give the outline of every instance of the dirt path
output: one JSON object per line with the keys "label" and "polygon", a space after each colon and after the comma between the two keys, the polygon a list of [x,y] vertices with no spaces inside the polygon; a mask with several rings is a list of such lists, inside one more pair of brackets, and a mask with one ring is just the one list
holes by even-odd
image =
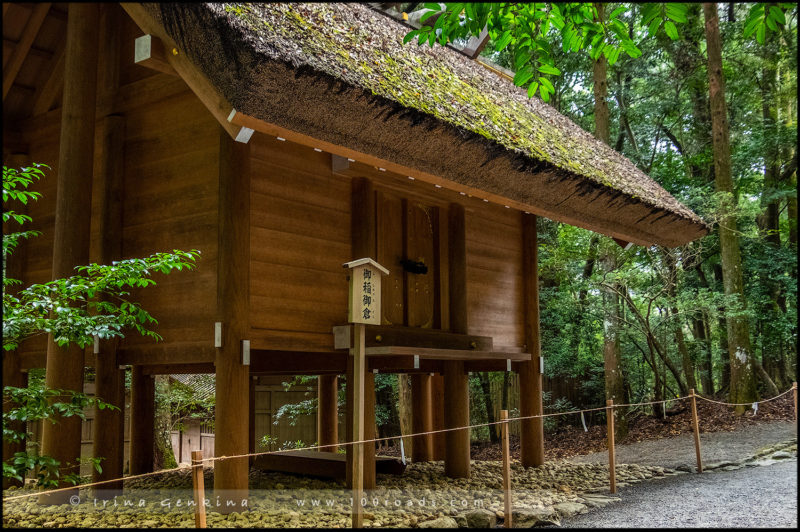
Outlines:
{"label": "dirt path", "polygon": [[601,509],[560,521],[562,527],[581,528],[628,527],[639,528],[707,527],[724,528],[796,528],[798,523],[797,504],[797,458],[792,458],[764,466],[744,468],[732,471],[716,471],[700,474],[687,474],[652,482],[646,482],[619,489],[620,501]]}
{"label": "dirt path", "polygon": [[[788,440],[798,436],[795,422],[777,421],[768,423],[745,425],[732,432],[701,433],[701,450],[704,463],[739,460],[749,457],[760,448],[767,445]],[[693,436],[690,432],[674,437],[633,443],[616,446],[616,459],[618,464],[626,463],[674,468],[684,464],[695,465],[696,460]],[[578,463],[608,463],[608,452],[597,452],[586,455],[574,456],[568,460]]]}

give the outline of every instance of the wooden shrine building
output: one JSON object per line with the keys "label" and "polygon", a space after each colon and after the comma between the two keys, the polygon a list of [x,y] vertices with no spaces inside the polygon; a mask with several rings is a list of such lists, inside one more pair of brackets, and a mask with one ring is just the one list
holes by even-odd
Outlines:
{"label": "wooden shrine building", "polygon": [[[366,326],[365,416],[374,412],[374,371],[411,373],[415,431],[469,425],[468,371],[519,371],[522,415],[541,413],[541,391],[536,219],[541,215],[640,245],[678,246],[706,234],[708,226],[629,161],[548,106],[454,49],[401,44],[409,28],[368,6],[356,4],[3,4],[3,160],[9,167],[44,162],[53,168],[36,187],[44,196],[26,209],[41,236],[22,244],[8,266],[26,285],[69,275],[75,265],[141,256],[174,249],[202,251],[197,270],[157,277],[158,286],[133,295],[159,322],[160,344],[133,334],[118,342],[100,342],[97,350],[61,349],[41,336],[4,355],[4,384],[18,383],[26,370],[45,366],[49,386],[81,390],[84,366],[95,366],[98,396],[119,402],[124,366],[132,366],[130,473],[152,469],[154,396],[152,374],[216,372],[216,456],[238,455],[253,449],[251,383],[257,375],[319,375],[319,444],[336,443],[336,377],[347,373],[352,334],[347,322],[347,274],[341,264],[363,257],[373,258],[391,272],[384,280],[381,325]],[[415,460],[444,459],[448,476],[469,476],[469,433],[465,430],[425,437],[413,446]],[[119,414],[106,409],[95,416],[95,454],[106,458],[100,480],[122,475],[122,427]],[[42,452],[67,463],[80,455],[80,420],[45,425]],[[247,458],[216,462],[213,488],[247,494]],[[527,466],[543,463],[542,419],[522,423],[522,462]],[[366,452],[364,485],[374,486],[373,456]],[[42,502],[59,502],[62,492]]]}

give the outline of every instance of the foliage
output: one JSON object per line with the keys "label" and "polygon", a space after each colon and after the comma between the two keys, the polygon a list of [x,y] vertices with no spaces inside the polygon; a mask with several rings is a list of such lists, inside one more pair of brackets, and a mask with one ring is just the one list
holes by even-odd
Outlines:
{"label": "foliage", "polygon": [[[102,409],[108,408],[118,410],[118,408],[103,401],[99,398],[91,397],[79,392],[47,388],[42,379],[32,379],[28,386],[24,388],[5,386],[3,390],[3,404],[9,408],[3,412],[3,442],[22,442],[33,437],[31,432],[15,430],[17,424],[33,423],[44,419],[54,424],[56,418],[78,417],[85,419],[84,410],[95,407]],[[37,475],[37,486],[56,487],[61,474],[60,463],[52,458],[24,452],[18,452],[3,462],[3,477],[22,481],[29,471],[35,471]],[[79,481],[79,475],[71,472],[62,479],[76,485]],[[98,472],[102,471],[100,464],[101,458],[95,458],[90,461]]]}
{"label": "foliage", "polygon": [[[543,101],[548,101],[555,89],[549,76],[558,76],[562,72],[555,66],[553,42],[560,42],[562,51],[574,53],[586,49],[593,61],[604,55],[611,66],[615,64],[622,52],[633,58],[641,56],[641,51],[635,43],[629,27],[630,8],[623,4],[604,16],[599,15],[595,3],[559,3],[533,2],[529,3],[444,3],[444,9],[437,3],[425,3],[425,12],[420,19],[421,24],[436,16],[434,23],[409,32],[404,39],[406,43],[416,37],[419,45],[427,43],[432,47],[437,41],[441,45],[471,36],[478,36],[485,27],[494,43],[494,50],[500,52],[509,46],[512,51],[515,86],[527,87],[530,98],[538,92]],[[673,40],[679,38],[675,24],[686,22],[686,6],[681,3],[648,4],[643,7],[643,18],[650,34],[655,36],[660,28]]]}
{"label": "foliage", "polygon": [[[171,253],[158,253],[144,259],[127,259],[107,265],[92,264],[75,268],[79,274],[42,284],[34,284],[12,293],[11,288],[21,282],[7,276],[7,261],[21,240],[38,235],[38,231],[10,231],[11,223],[21,226],[32,221],[30,216],[10,209],[8,203],[15,202],[24,205],[41,197],[40,193],[28,188],[44,176],[47,165],[36,163],[29,167],[15,168],[3,167],[4,236],[3,241],[3,351],[15,350],[23,340],[42,334],[52,334],[55,342],[61,347],[73,343],[84,348],[98,338],[122,337],[124,330],[129,328],[157,340],[162,338],[147,327],[158,322],[137,303],[128,300],[132,289],[156,285],[151,276],[154,272],[167,274],[175,270],[192,269],[200,252],[175,250]],[[117,408],[97,397],[93,398],[76,391],[47,388],[42,379],[31,378],[27,388],[3,387],[3,399],[10,407],[3,415],[3,442],[20,442],[31,435],[14,429],[15,423],[28,423],[44,419],[54,424],[61,418],[77,416],[83,418],[85,408]],[[72,464],[61,464],[51,457],[19,452],[3,463],[3,476],[22,480],[28,471],[36,471],[39,486],[56,486],[61,478],[60,471]],[[72,473],[61,479],[74,483],[81,481],[78,473]],[[100,472],[100,456],[89,460]]]}

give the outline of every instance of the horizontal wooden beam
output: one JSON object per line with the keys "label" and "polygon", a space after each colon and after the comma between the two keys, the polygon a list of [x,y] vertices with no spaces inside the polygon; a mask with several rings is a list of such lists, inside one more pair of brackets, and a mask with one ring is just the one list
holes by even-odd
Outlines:
{"label": "horizontal wooden beam", "polygon": [[232,105],[216,90],[212,84],[177,46],[175,42],[141,4],[135,3],[121,3],[124,9],[142,31],[161,40],[166,51],[165,56],[168,63],[177,74],[187,85],[231,137],[239,142],[247,143],[252,135],[252,129],[231,123],[228,118],[235,112]]}
{"label": "horizontal wooden beam", "polygon": [[169,75],[177,76],[177,74],[168,61],[164,46],[161,40],[149,34],[136,38],[134,48],[134,60],[135,64],[156,70]]}
{"label": "horizontal wooden beam", "polygon": [[[384,345],[417,347],[422,348],[493,351],[493,341],[491,337],[486,336],[468,335],[432,329],[425,329],[417,327],[366,325],[365,330],[366,347],[376,347]],[[334,339],[334,348],[339,349],[346,349],[352,346],[352,326],[347,325],[333,327]]]}
{"label": "horizontal wooden beam", "polygon": [[443,360],[462,360],[466,361],[487,360],[499,360],[526,361],[531,359],[530,353],[485,351],[423,348],[402,346],[382,346],[380,347],[366,347],[366,353],[367,357],[383,356],[396,356],[401,355],[418,356],[420,360],[424,359]]}
{"label": "horizontal wooden beam", "polygon": [[184,374],[211,374],[215,373],[215,367],[213,363],[202,363],[198,364],[155,364],[142,366],[142,373],[146,375]]}

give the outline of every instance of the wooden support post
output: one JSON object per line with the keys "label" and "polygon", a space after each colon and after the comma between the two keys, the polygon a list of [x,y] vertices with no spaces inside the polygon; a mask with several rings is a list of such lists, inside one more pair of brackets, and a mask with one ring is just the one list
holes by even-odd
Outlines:
{"label": "wooden support post", "polygon": [[[106,458],[102,464],[102,471],[93,470],[91,479],[95,482],[122,477],[124,462],[124,444],[120,446],[120,424],[124,422],[124,370],[119,369],[116,352],[118,342],[115,338],[98,341],[98,352],[95,356],[96,396],[113,405],[119,409],[95,409],[93,445],[93,455]],[[122,207],[121,203],[123,174],[124,118],[116,115],[109,115],[102,120],[98,147],[99,171],[96,177],[95,190],[99,198],[99,262],[106,265],[121,258],[122,224]],[[115,483],[105,484],[95,490],[95,498],[112,498],[122,491],[122,481]],[[117,56],[112,54],[108,61],[116,61]]]}
{"label": "wooden support post", "polygon": [[[3,387],[10,386],[22,388],[27,387],[27,375],[21,371],[21,363],[19,351],[11,350],[3,353],[2,374],[2,381]],[[26,255],[27,247],[23,239],[12,255],[6,256],[5,273],[6,278],[15,279],[22,281],[26,267]],[[8,442],[3,439],[2,450],[3,460],[9,460],[16,452],[24,452],[26,448],[26,438],[18,442]],[[21,153],[15,153],[9,155],[3,162],[10,167],[18,168],[28,165],[30,161],[27,154]],[[25,422],[9,422],[8,428],[23,434],[26,430]],[[13,486],[22,486],[23,482],[3,477],[3,489]],[[10,285],[3,288],[10,293],[15,293],[22,287],[18,285]],[[27,206],[19,204],[13,208],[23,214],[27,214]],[[4,234],[19,230],[10,223],[4,229]],[[3,401],[3,413],[11,409],[13,405],[9,402]]]}
{"label": "wooden support post", "polygon": [[133,365],[131,369],[130,445],[130,474],[134,475],[153,471],[154,459],[154,436],[155,394],[154,380],[152,376],[143,374],[141,365]]}
{"label": "wooden support post", "polygon": [[[412,432],[417,433],[428,432],[432,430],[431,376],[426,374],[413,374],[411,377],[412,395]],[[412,461],[417,462],[431,461],[433,457],[433,439],[431,434],[415,437],[412,446]]]}
{"label": "wooden support post", "polygon": [[[432,413],[432,430],[440,430],[444,429],[444,411],[445,407],[444,390],[444,382],[443,375],[437,373],[431,376],[431,391]],[[439,433],[432,434],[432,459],[437,461],[444,460],[445,454],[445,433]]]}
{"label": "wooden support post", "polygon": [[[354,324],[354,351],[352,357],[352,371],[348,373],[348,387],[352,386],[352,406],[351,411],[352,441],[360,441],[364,439],[364,401],[365,353],[365,328],[363,324]],[[352,528],[361,528],[363,524],[363,510],[361,504],[363,493],[364,475],[363,444],[353,444],[348,447],[352,447],[351,476],[353,495]]]}
{"label": "wooden support post", "polygon": [[503,480],[504,502],[504,524],[505,528],[512,528],[512,500],[511,483],[510,460],[509,440],[508,411],[502,409],[500,413],[501,427]]}
{"label": "wooden support post", "polygon": [[[77,3],[68,5],[64,89],[60,131],[52,270],[52,279],[68,277],[74,273],[74,267],[88,262],[90,241],[91,183],[93,167],[96,94],[98,5],[86,3]],[[52,457],[62,464],[61,477],[80,471],[78,461],[81,454],[81,419],[76,416],[66,418],[56,418],[54,423],[43,423],[41,454]],[[57,346],[50,334],[48,338],[46,361],[46,385],[51,388],[83,392],[84,362],[84,349],[74,344],[66,347]],[[65,504],[78,489],[38,496],[40,504]],[[58,487],[68,487],[72,484],[61,481]]]}
{"label": "wooden support post", "polygon": [[[366,368],[366,360],[365,358],[364,393],[363,391],[364,407],[364,440],[376,439],[375,404],[375,374]],[[368,491],[376,488],[376,447],[375,442],[363,444],[362,454],[363,458],[363,489]]]}
{"label": "wooden support post", "polygon": [[798,417],[798,385],[796,381],[793,384],[794,409],[795,417],[795,421],[797,421]]}
{"label": "wooden support post", "polygon": [[318,445],[331,445],[331,447],[324,447],[319,450],[323,452],[337,452],[338,434],[338,375],[320,375],[318,378],[318,411],[317,415]]}
{"label": "wooden support post", "polygon": [[[445,411],[445,428],[465,427],[469,425],[469,407],[468,376],[464,370],[463,361],[444,361],[444,393],[447,404]],[[445,433],[446,450],[445,459],[445,474],[452,478],[468,478],[470,474],[470,429],[449,431]]]}
{"label": "wooden support post", "polygon": [[608,442],[609,464],[610,493],[616,493],[615,459],[614,413],[613,399],[607,399],[607,432]]}
{"label": "wooden support post", "polygon": [[[542,392],[542,370],[541,366],[539,293],[537,216],[522,213],[523,287],[525,338],[526,345],[532,360],[520,363],[519,370],[520,396],[520,417],[539,416],[543,415]],[[524,467],[538,466],[544,463],[544,442],[543,417],[520,420],[520,446],[521,462]]]}
{"label": "wooden support post", "polygon": [[197,450],[191,452],[192,468],[192,474],[195,509],[195,528],[206,528],[206,510],[204,504],[205,497],[204,480],[203,451]]}
{"label": "wooden support post", "polygon": [[[251,454],[256,452],[255,429],[255,416],[256,384],[258,380],[256,376],[250,375],[249,382],[248,407],[248,443],[249,441],[248,449]],[[256,457],[251,457],[249,461],[251,466],[255,458]]]}
{"label": "wooden support post", "polygon": [[698,416],[697,413],[695,391],[692,387],[690,391],[691,402],[692,418],[697,465],[697,472],[702,473],[703,469],[702,465],[700,441]]}
{"label": "wooden support post", "polygon": [[[351,187],[351,250],[353,258],[376,257],[377,253],[376,220],[376,204],[373,184],[369,179],[361,177],[352,178]],[[355,416],[353,408],[357,402],[352,394],[357,384],[351,385],[357,379],[364,384],[362,395],[365,407],[362,416],[369,416],[369,422],[364,425],[364,433],[360,439],[364,439],[366,434],[374,434],[374,374],[360,376],[354,375],[353,357],[348,357],[348,366],[346,396],[347,400],[346,437],[347,441],[356,441],[353,423]],[[362,472],[370,470],[372,472],[362,473],[361,486],[366,489],[374,489],[374,478],[375,448],[374,443],[361,447],[363,463]],[[354,446],[346,446],[347,485],[356,487],[351,475],[354,470]],[[354,347],[357,338],[354,328]],[[365,363],[362,371],[367,371]]]}
{"label": "wooden support post", "polygon": [[[451,203],[448,210],[448,226],[449,304],[450,328],[452,332],[468,334],[467,286],[466,279],[466,238],[465,211],[463,205]],[[444,420],[445,428],[455,428],[469,425],[469,401],[468,376],[464,369],[464,361],[445,361],[443,365],[444,369]],[[468,478],[470,474],[470,429],[445,432],[445,474],[453,478]]]}
{"label": "wooden support post", "polygon": [[[236,142],[224,130],[220,130],[219,175],[219,199],[217,281],[217,321],[223,322],[222,347],[216,349],[215,361],[216,379],[215,433],[222,436],[215,439],[215,455],[220,456],[247,455],[249,448],[249,365],[244,364],[243,341],[249,336],[249,260],[250,151],[248,145]],[[249,459],[245,457],[220,461],[215,464],[214,484],[215,496],[219,496],[225,501],[220,507],[220,513],[238,512],[244,509],[248,497]]]}
{"label": "wooden support post", "polygon": [[[10,386],[21,388],[26,387],[26,374],[22,373],[20,366],[20,360],[19,353],[15,350],[3,352],[2,377],[3,387]],[[26,446],[25,439],[19,442],[7,442],[4,438],[2,446],[2,456],[4,461],[10,460],[16,452],[24,452]],[[24,422],[8,422],[8,428],[24,434],[26,428]],[[3,490],[11,486],[22,487],[22,482],[12,479],[3,477]],[[3,400],[3,411],[4,413],[11,409],[13,405],[9,402]]]}

